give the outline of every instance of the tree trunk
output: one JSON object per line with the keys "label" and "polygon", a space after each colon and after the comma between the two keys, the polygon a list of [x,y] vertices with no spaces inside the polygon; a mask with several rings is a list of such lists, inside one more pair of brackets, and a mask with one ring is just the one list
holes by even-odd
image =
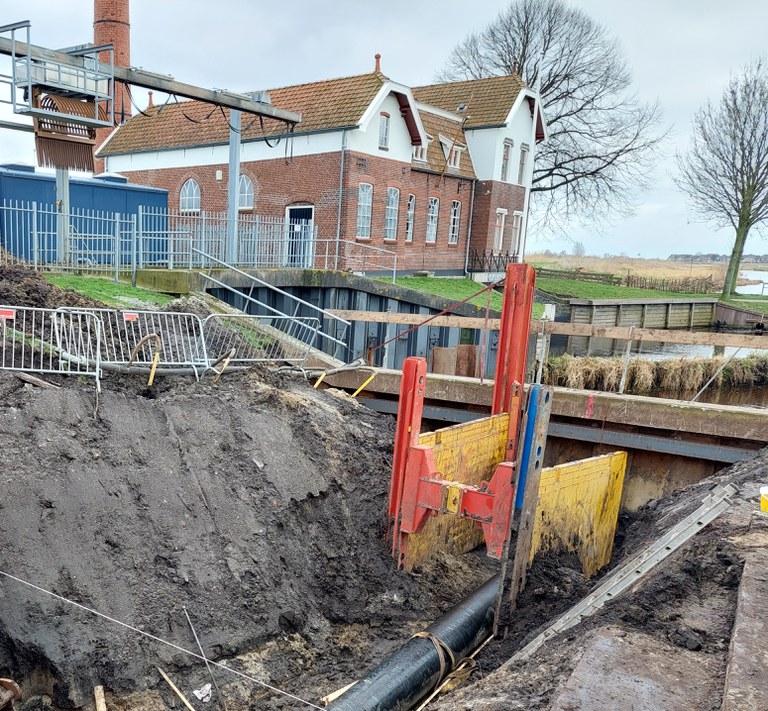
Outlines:
{"label": "tree trunk", "polygon": [[749,230],[749,226],[740,221],[736,231],[736,237],[729,262],[722,294],[722,299],[728,299],[734,292],[745,243]]}

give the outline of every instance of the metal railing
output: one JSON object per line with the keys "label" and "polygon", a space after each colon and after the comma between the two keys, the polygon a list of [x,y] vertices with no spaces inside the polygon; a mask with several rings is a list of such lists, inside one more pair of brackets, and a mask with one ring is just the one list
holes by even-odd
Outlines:
{"label": "metal railing", "polygon": [[100,370],[100,349],[101,329],[98,317],[93,313],[77,310],[65,313],[53,309],[13,306],[0,306],[0,369],[47,374],[74,374],[94,377],[98,382]]}
{"label": "metal railing", "polygon": [[189,313],[70,308],[48,309],[28,307],[0,306],[0,369],[47,374],[74,374],[95,377],[98,386],[103,369],[124,372],[192,373],[198,378],[207,371],[212,370],[226,357],[228,367],[241,368],[257,363],[284,362],[301,365],[306,361],[319,333],[320,319],[265,315],[211,315],[204,319]]}
{"label": "metal railing", "polygon": [[319,320],[315,318],[292,318],[286,317],[212,314],[203,321],[203,330],[206,349],[213,364],[227,357],[232,365],[244,365],[260,362],[273,362],[278,361],[300,365],[304,364],[315,342],[319,329]]}
{"label": "metal railing", "polygon": [[317,228],[311,221],[252,215],[239,215],[235,244],[227,248],[228,214],[206,212],[186,213],[141,205],[133,215],[94,210],[73,209],[66,215],[54,204],[5,200],[0,208],[0,246],[4,250],[2,261],[19,262],[41,269],[106,273],[116,276],[145,268],[184,269],[208,268],[217,260],[226,261],[240,268],[290,268],[383,273],[391,272],[394,281],[397,270],[397,255],[394,251],[354,241],[337,239],[319,239]]}
{"label": "metal railing", "polygon": [[[203,257],[210,261],[216,266],[224,268],[244,278],[254,287],[264,288],[275,294],[292,302],[296,307],[292,316],[269,306],[209,275],[203,275],[205,279],[220,287],[230,291],[261,308],[267,309],[278,317],[289,319],[297,317],[300,309],[308,310],[318,318],[322,327],[323,320],[327,320],[337,334],[340,327],[342,334],[346,334],[352,323],[336,315],[275,286],[224,261],[206,254]],[[348,345],[347,341],[344,337],[340,338],[324,332],[321,327],[318,331],[317,336],[347,349]]]}
{"label": "metal railing", "polygon": [[506,252],[505,254],[472,248],[469,252],[467,266],[468,272],[504,272],[508,264],[513,263],[517,263],[521,260],[519,254]]}

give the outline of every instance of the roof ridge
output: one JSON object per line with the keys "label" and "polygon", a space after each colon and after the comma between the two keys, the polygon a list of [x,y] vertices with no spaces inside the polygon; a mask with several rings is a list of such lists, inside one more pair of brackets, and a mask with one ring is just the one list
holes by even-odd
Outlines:
{"label": "roof ridge", "polygon": [[299,88],[353,79],[357,79],[370,76],[379,78],[383,81],[388,81],[389,77],[380,72],[366,72],[354,75],[344,76],[327,79],[323,79],[316,81],[306,82],[277,87],[271,87],[262,90],[268,92]]}
{"label": "roof ridge", "polygon": [[503,74],[484,77],[446,82],[436,82],[436,83],[412,87],[413,92],[422,89],[427,89],[463,84],[468,84],[477,82],[499,80],[503,79],[507,80],[512,79],[516,80],[521,86],[527,88],[526,84],[518,74],[514,73],[510,74]]}

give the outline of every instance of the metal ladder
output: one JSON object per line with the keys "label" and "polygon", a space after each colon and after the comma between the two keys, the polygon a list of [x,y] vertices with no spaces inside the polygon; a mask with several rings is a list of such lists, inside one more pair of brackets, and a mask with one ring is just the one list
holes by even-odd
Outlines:
{"label": "metal ladder", "polygon": [[731,497],[739,491],[733,483],[725,486],[716,485],[703,500],[701,506],[645,549],[613,571],[599,587],[567,612],[519,651],[509,660],[508,664],[528,659],[533,653],[549,639],[577,624],[583,619],[593,614],[611,600],[630,587],[656,566],[684,544],[697,533],[713,521],[732,504]]}

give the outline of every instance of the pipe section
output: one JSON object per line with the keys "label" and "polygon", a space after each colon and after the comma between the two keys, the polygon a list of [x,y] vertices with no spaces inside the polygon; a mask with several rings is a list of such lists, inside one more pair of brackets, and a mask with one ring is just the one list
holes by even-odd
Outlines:
{"label": "pipe section", "polygon": [[499,585],[499,577],[495,576],[427,628],[423,636],[414,636],[393,655],[374,669],[328,707],[328,711],[407,711],[433,690],[458,662],[469,654],[491,633],[495,603]]}

